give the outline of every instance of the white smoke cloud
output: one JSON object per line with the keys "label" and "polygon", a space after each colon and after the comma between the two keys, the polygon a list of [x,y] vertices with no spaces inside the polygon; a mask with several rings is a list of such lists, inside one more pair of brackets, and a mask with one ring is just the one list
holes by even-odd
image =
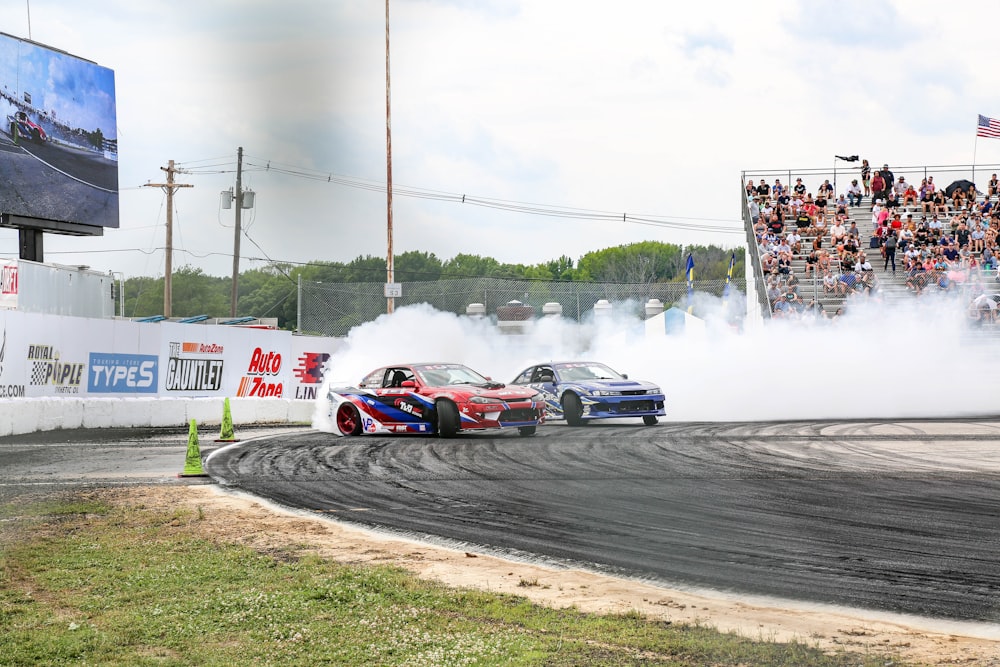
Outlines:
{"label": "white smoke cloud", "polygon": [[[986,416],[998,414],[996,382],[1000,375],[1000,355],[995,353],[996,336],[979,334],[970,328],[964,300],[928,295],[918,299],[902,297],[892,301],[870,300],[852,301],[838,320],[770,321],[761,326],[733,327],[720,298],[696,293],[695,308],[704,321],[668,335],[658,321],[648,326],[636,304],[615,304],[612,313],[579,323],[562,317],[536,319],[523,334],[503,333],[487,319],[476,319],[438,311],[427,305],[405,307],[351,330],[344,347],[332,356],[325,386],[356,385],[367,372],[384,365],[403,362],[460,362],[498,381],[509,382],[528,365],[544,361],[583,359],[603,362],[633,378],[654,381],[665,391],[668,421],[779,421],[805,419],[877,419]],[[318,414],[316,428],[333,430]]]}

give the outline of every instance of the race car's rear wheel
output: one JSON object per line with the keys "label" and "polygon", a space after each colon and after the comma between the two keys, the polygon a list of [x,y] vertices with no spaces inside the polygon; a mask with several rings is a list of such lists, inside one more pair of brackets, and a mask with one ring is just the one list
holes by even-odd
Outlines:
{"label": "race car's rear wheel", "polygon": [[648,426],[656,425],[658,422],[657,416],[653,415],[644,415],[643,420],[644,424]]}
{"label": "race car's rear wheel", "polygon": [[519,427],[518,430],[520,436],[533,436],[536,432],[537,426],[526,426],[524,427]]}
{"label": "race car's rear wheel", "polygon": [[583,411],[583,407],[579,396],[571,391],[563,395],[562,402],[563,412],[568,425],[573,426],[581,426],[586,422],[582,419]]}
{"label": "race car's rear wheel", "polygon": [[458,410],[455,404],[448,400],[441,400],[436,403],[435,409],[436,415],[436,429],[439,437],[447,438],[454,437],[459,430],[460,423]]}
{"label": "race car's rear wheel", "polygon": [[362,426],[359,412],[353,404],[349,403],[342,403],[338,408],[336,414],[336,423],[338,428],[342,434],[352,436],[359,435],[362,431]]}

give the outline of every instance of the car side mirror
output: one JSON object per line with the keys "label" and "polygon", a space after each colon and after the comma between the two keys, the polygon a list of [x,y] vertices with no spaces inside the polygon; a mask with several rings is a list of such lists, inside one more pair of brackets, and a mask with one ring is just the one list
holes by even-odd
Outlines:
{"label": "car side mirror", "polygon": [[622,376],[624,379],[628,379],[628,374],[624,374],[623,372]]}
{"label": "car side mirror", "polygon": [[411,380],[405,380],[399,385],[404,388],[414,388],[416,387],[416,383],[414,380],[410,379]]}

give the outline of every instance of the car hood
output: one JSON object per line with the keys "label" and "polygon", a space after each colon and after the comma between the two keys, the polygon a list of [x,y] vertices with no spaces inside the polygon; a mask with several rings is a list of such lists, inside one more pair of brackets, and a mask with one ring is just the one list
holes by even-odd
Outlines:
{"label": "car hood", "polygon": [[[535,389],[517,386],[508,385],[500,388],[490,388],[475,386],[465,386],[458,389],[467,393],[471,396],[480,396],[490,398],[494,398],[506,401],[527,399],[537,394]],[[452,390],[456,387],[450,387]]]}
{"label": "car hood", "polygon": [[659,389],[658,385],[651,382],[639,380],[623,379],[625,380],[590,380],[564,383],[580,386],[592,390],[603,390],[622,391]]}

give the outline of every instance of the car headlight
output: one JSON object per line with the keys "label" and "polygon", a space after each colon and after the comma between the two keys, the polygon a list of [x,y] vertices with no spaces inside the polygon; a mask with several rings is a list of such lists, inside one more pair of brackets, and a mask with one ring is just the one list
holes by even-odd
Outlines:
{"label": "car headlight", "polygon": [[595,396],[618,396],[622,395],[620,391],[604,390],[595,390],[590,393]]}
{"label": "car headlight", "polygon": [[483,404],[502,405],[503,402],[500,400],[495,398],[479,396],[474,396],[469,399],[469,403],[478,404]]}

